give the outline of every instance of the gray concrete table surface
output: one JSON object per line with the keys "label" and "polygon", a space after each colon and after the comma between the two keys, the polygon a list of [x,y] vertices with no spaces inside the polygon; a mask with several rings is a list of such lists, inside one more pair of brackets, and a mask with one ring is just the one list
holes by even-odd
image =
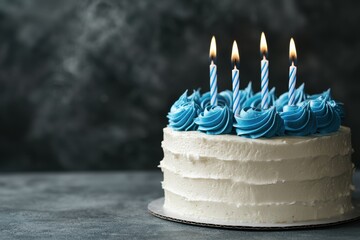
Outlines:
{"label": "gray concrete table surface", "polygon": [[[163,220],[150,215],[147,210],[147,205],[150,201],[163,196],[160,183],[162,176],[160,171],[154,172],[126,172],[80,173],[41,173],[1,174],[0,179],[0,239],[137,239],[288,239],[360,239],[360,222],[356,222],[329,228],[309,230],[289,231],[247,231],[229,230],[192,226]],[[356,185],[360,187],[360,173],[356,173],[355,179]]]}

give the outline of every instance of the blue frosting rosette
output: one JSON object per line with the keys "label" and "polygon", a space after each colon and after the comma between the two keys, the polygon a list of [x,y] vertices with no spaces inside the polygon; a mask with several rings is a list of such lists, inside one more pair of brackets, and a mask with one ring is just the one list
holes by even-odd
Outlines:
{"label": "blue frosting rosette", "polygon": [[314,100],[320,98],[328,100],[332,100],[331,94],[331,90],[329,89],[321,93],[311,95],[309,94],[306,95],[306,99],[309,100]]}
{"label": "blue frosting rosette", "polygon": [[[226,90],[221,92],[217,95],[218,103],[217,105],[221,106],[225,106],[226,105],[231,109],[232,109],[233,103],[233,95],[232,91],[228,90]],[[244,90],[239,90],[240,98],[240,105],[242,108],[242,106],[249,98],[253,96],[252,85],[250,81],[248,85]],[[211,105],[210,104],[210,92],[206,92],[201,96],[200,101],[200,105],[203,111],[207,106]]]}
{"label": "blue frosting rosette", "polygon": [[233,106],[233,96],[232,91],[228,90],[227,90],[220,92],[219,96],[223,98],[226,106],[228,106],[231,110]]}
{"label": "blue frosting rosette", "polygon": [[332,107],[335,112],[339,115],[341,122],[344,120],[345,113],[344,109],[344,105],[343,103],[332,99],[331,92],[331,90],[329,89],[320,94],[308,95],[308,100],[311,101],[319,101],[324,100]]}
{"label": "blue frosting rosette", "polygon": [[317,132],[322,134],[329,133],[337,131],[340,127],[341,123],[341,118],[340,114],[342,114],[342,113],[335,101],[332,100],[328,102],[326,98],[319,97],[319,98],[312,100],[309,101],[311,110],[314,114],[316,116],[317,124]]}
{"label": "blue frosting rosette", "polygon": [[310,106],[308,102],[304,102],[299,105],[290,105],[292,106],[287,105],[283,107],[283,112],[280,112],[280,117],[284,120],[285,130],[285,135],[300,136],[305,136],[316,133],[317,127],[316,117],[310,109]]}
{"label": "blue frosting rosette", "polygon": [[247,87],[244,89],[239,91],[240,97],[240,108],[244,108],[243,107],[246,101],[254,95],[253,93],[252,86],[252,82],[249,82]]}
{"label": "blue frosting rosette", "polygon": [[[288,92],[286,92],[281,95],[280,96],[275,102],[276,109],[280,112],[283,111],[283,107],[287,105],[289,101],[289,96]],[[304,84],[303,82],[295,91],[295,105],[299,104],[304,101],[306,100],[306,95],[304,91]]]}
{"label": "blue frosting rosette", "polygon": [[168,126],[175,130],[180,131],[186,131],[197,130],[197,125],[193,122],[200,112],[200,107],[199,103],[200,99],[200,95],[199,91],[194,91],[192,95],[188,96],[186,90],[180,97],[172,106],[167,116],[168,120]]}
{"label": "blue frosting rosette", "polygon": [[205,107],[204,111],[200,113],[198,117],[195,120],[195,122],[198,126],[198,130],[206,133],[211,135],[228,134],[232,132],[233,119],[233,115],[231,110],[228,105],[225,104],[221,106],[211,106],[209,105]]}
{"label": "blue frosting rosette", "polygon": [[241,110],[239,115],[235,116],[236,123],[234,125],[237,135],[252,138],[262,138],[260,137],[269,138],[275,136],[283,135],[284,131],[284,125],[282,120],[277,112],[275,107],[271,107],[268,109],[262,109],[250,107],[246,107]]}
{"label": "blue frosting rosette", "polygon": [[199,89],[197,90],[193,90],[193,93],[191,95],[186,98],[191,101],[191,100],[195,102],[199,105],[200,103],[201,93],[200,95],[200,91]]}
{"label": "blue frosting rosette", "polygon": [[[233,102],[232,96],[232,92],[230,90],[226,90],[222,92],[220,92],[217,96],[217,105],[220,106],[227,106],[230,108],[232,108]],[[200,105],[203,112],[209,105],[210,107],[210,92],[207,92],[203,94],[200,99]]]}
{"label": "blue frosting rosette", "polygon": [[336,100],[332,100],[328,101],[328,103],[340,117],[341,121],[341,123],[343,122],[345,115],[344,104],[342,102],[334,101]]}
{"label": "blue frosting rosette", "polygon": [[[242,106],[243,108],[248,107],[257,108],[261,108],[261,92],[259,92],[257,93],[251,97],[250,97],[244,102]],[[269,102],[269,106],[273,106],[276,98],[275,95],[275,87],[274,87],[269,91],[268,96],[270,101]]]}

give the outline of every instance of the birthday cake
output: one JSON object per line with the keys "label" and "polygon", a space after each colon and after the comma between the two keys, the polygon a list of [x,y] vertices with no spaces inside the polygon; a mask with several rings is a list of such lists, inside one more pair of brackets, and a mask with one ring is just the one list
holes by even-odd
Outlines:
{"label": "birthday cake", "polygon": [[[250,83],[244,90],[238,90],[239,99],[235,100],[234,90],[218,93],[214,105],[211,91],[203,94],[198,90],[189,95],[186,91],[172,106],[168,114],[169,124],[164,130],[164,138],[162,144],[165,158],[159,163],[164,176],[162,184],[165,195],[164,209],[182,215],[204,220],[236,221],[250,223],[277,223],[316,220],[334,217],[350,212],[353,208],[351,200],[353,165],[351,161],[352,150],[350,129],[340,125],[344,116],[343,104],[333,99],[329,90],[320,94],[309,95],[304,92],[304,83],[291,94],[285,93],[276,98],[274,87],[267,94],[268,107],[262,108],[263,92],[254,94]],[[235,112],[235,102],[239,103],[239,112]]]}

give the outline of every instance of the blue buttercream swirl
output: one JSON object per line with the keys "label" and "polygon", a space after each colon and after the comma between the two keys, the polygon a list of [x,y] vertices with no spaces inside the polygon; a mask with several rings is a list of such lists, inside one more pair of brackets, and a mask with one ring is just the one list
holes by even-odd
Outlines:
{"label": "blue buttercream swirl", "polygon": [[328,100],[328,105],[329,103],[331,107],[332,106],[335,111],[340,116],[341,122],[343,122],[345,115],[344,104],[341,102],[336,101],[334,100],[330,100],[329,102]]}
{"label": "blue buttercream swirl", "polygon": [[193,101],[199,105],[200,103],[200,99],[201,95],[200,94],[200,90],[193,90],[193,93],[189,96],[187,95],[188,91],[187,89],[174,103],[171,107],[170,111],[172,111],[174,107],[175,108],[176,108],[187,102],[192,101]]}
{"label": "blue buttercream swirl", "polygon": [[244,89],[239,91],[240,97],[240,108],[243,108],[245,102],[254,95],[252,88],[252,84],[251,80],[248,84],[248,86]]}
{"label": "blue buttercream swirl", "polygon": [[189,96],[187,98],[188,100],[192,100],[196,102],[196,103],[200,105],[200,100],[201,96],[199,88],[198,90],[193,90],[193,93]]}
{"label": "blue buttercream swirl", "polygon": [[300,136],[305,136],[316,133],[317,127],[316,117],[310,109],[310,106],[308,102],[303,102],[302,104],[289,106],[289,105],[283,106],[283,112],[280,112],[280,117],[284,120],[285,130],[285,135]]}
{"label": "blue buttercream swirl", "polygon": [[332,99],[332,103],[336,106],[334,107],[332,106],[330,102],[326,100],[326,98],[319,97],[319,98],[312,100],[310,100],[310,106],[311,110],[314,114],[316,116],[317,124],[317,133],[323,133],[321,134],[334,132],[338,130],[341,124],[340,110],[336,109],[337,104]]}
{"label": "blue buttercream swirl", "polygon": [[[244,103],[242,107],[244,108],[247,107],[257,108],[261,108],[261,92],[259,92],[257,93],[251,97],[247,99]],[[274,87],[269,91],[268,96],[270,101],[269,102],[269,107],[273,106],[276,98],[275,95],[275,87]]]}
{"label": "blue buttercream swirl", "polygon": [[206,133],[211,135],[228,134],[232,132],[233,119],[233,115],[231,109],[226,105],[210,106],[209,104],[204,110],[195,120],[195,122],[198,126],[198,130]]}
{"label": "blue buttercream swirl", "polygon": [[271,107],[267,109],[262,109],[250,107],[246,107],[241,110],[239,115],[235,116],[236,123],[234,125],[237,135],[252,138],[259,138],[263,137],[268,138],[275,136],[279,136],[283,135],[284,131],[284,124],[282,120],[277,112],[275,107]]}
{"label": "blue buttercream swirl", "polygon": [[323,93],[318,94],[310,95],[307,96],[309,101],[316,100],[323,100],[327,101],[327,102],[339,116],[341,121],[341,123],[344,119],[345,115],[344,104],[341,102],[334,100],[333,99],[331,95],[331,89],[327,89],[329,90],[323,92]]}
{"label": "blue buttercream swirl", "polygon": [[321,93],[311,95],[309,94],[306,95],[306,99],[308,100],[312,100],[320,98],[325,99],[329,101],[330,100],[332,100],[331,94],[331,90],[329,89]]}
{"label": "blue buttercream swirl", "polygon": [[[218,104],[216,104],[220,106],[224,106],[226,105],[231,109],[232,109],[233,103],[233,95],[232,91],[228,90],[227,90],[220,92],[218,95]],[[239,90],[240,98],[240,106],[242,109],[243,104],[250,98],[253,96],[252,84],[250,81],[245,89]],[[210,105],[210,92],[206,92],[201,96],[200,101],[200,105],[203,110],[209,105]]]}
{"label": "blue buttercream swirl", "polygon": [[196,130],[197,126],[194,121],[200,112],[200,107],[199,103],[200,95],[198,91],[194,91],[193,95],[187,96],[187,92],[186,90],[172,106],[167,116],[168,120],[168,126],[175,130],[180,131],[187,131]]}
{"label": "blue buttercream swirl", "polygon": [[[227,106],[230,108],[232,108],[233,102],[232,96],[232,92],[230,90],[226,90],[222,92],[220,92],[217,96],[217,105],[220,106]],[[201,109],[204,111],[209,105],[210,107],[210,92],[207,92],[202,95],[201,94],[200,103]]]}
{"label": "blue buttercream swirl", "polygon": [[219,94],[225,101],[227,106],[231,109],[232,109],[233,103],[233,96],[232,91],[228,90],[225,90],[219,93],[221,94]]}
{"label": "blue buttercream swirl", "polygon": [[[286,92],[281,95],[280,96],[275,102],[276,109],[280,112],[283,111],[283,107],[287,105],[289,101],[289,96],[288,92]],[[304,91],[304,84],[303,82],[295,91],[295,105],[299,104],[304,101],[306,100],[306,95]]]}

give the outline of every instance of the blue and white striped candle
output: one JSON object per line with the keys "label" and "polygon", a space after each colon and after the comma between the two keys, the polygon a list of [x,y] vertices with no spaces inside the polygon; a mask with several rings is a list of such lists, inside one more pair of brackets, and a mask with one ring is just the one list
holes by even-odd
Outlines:
{"label": "blue and white striped candle", "polygon": [[295,105],[295,94],[296,80],[296,76],[297,68],[294,63],[296,60],[297,56],[295,44],[293,39],[292,37],[290,41],[289,52],[289,58],[292,63],[289,69],[289,84],[288,99],[289,97],[288,105]]}
{"label": "blue and white striped candle", "polygon": [[268,89],[268,80],[269,82],[268,75],[268,69],[269,63],[267,59],[266,60],[267,50],[267,45],[265,36],[263,32],[262,32],[261,36],[260,47],[260,51],[263,57],[263,59],[261,62],[261,108],[263,109],[267,109],[269,104]]}
{"label": "blue and white striped candle", "polygon": [[214,62],[216,57],[216,43],[215,38],[213,35],[210,46],[210,51],[209,55],[211,63],[210,64],[210,103],[211,105],[216,106],[217,104],[217,67]]}
{"label": "blue and white striped candle", "polygon": [[239,88],[240,82],[238,66],[240,59],[238,48],[236,41],[234,41],[233,44],[231,57],[231,61],[233,66],[232,75],[232,80],[233,100],[233,114],[236,115],[239,113],[240,109],[240,95]]}

